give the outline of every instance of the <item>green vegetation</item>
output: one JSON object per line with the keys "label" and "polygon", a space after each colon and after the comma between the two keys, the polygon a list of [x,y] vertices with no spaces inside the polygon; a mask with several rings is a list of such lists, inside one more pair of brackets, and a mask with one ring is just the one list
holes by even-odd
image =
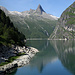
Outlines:
{"label": "green vegetation", "polygon": [[75,24],[75,8],[73,6],[75,3],[74,3],[66,9],[66,12],[65,10],[63,14],[64,16],[63,17],[68,15],[69,17],[70,18],[65,18],[65,22],[66,21],[68,22],[64,25],[71,25]]}
{"label": "green vegetation", "polygon": [[71,17],[72,18],[67,19],[67,23],[64,25],[70,25],[75,24],[75,18]]}
{"label": "green vegetation", "polygon": [[10,59],[6,60],[6,62],[2,62],[0,65],[1,66],[5,65],[12,62],[18,58],[20,57],[18,56],[25,55],[25,53],[18,53],[17,56],[13,56],[8,58]]}
{"label": "green vegetation", "polygon": [[1,66],[8,64],[8,62],[2,62],[0,65]]}
{"label": "green vegetation", "polygon": [[9,58],[6,62],[10,63],[14,60],[15,60],[20,56],[12,56],[14,57],[9,57]]}
{"label": "green vegetation", "polygon": [[0,10],[0,44],[7,45],[7,46],[11,46],[12,44],[16,45],[20,45],[21,46],[25,45],[24,42],[25,36],[16,29],[18,28],[15,28],[13,24],[10,20],[9,17],[8,18],[2,10]]}
{"label": "green vegetation", "polygon": [[73,14],[72,12],[73,11],[69,12],[66,12],[65,15],[74,16],[75,16],[74,12]]}
{"label": "green vegetation", "polygon": [[25,55],[25,53],[18,53],[17,56]]}
{"label": "green vegetation", "polygon": [[12,62],[12,61],[17,59],[19,56],[13,56],[15,57],[10,57],[6,62],[2,62],[0,65],[1,66],[5,65]]}
{"label": "green vegetation", "polygon": [[[24,17],[20,17],[20,16],[14,16],[14,15],[12,16],[12,15],[9,15],[11,19],[13,21],[15,27],[18,28],[19,31],[22,32],[24,35],[26,35],[26,38],[48,38],[51,34],[53,32],[54,28],[55,28],[57,21],[51,21],[52,20],[46,19],[46,18],[37,17],[37,16],[29,16],[29,17],[25,17],[25,18]],[[46,31],[48,32],[49,36],[47,35]],[[30,27],[28,28],[28,27]],[[15,19],[15,20],[14,20]],[[46,30],[46,31],[45,30]]]}

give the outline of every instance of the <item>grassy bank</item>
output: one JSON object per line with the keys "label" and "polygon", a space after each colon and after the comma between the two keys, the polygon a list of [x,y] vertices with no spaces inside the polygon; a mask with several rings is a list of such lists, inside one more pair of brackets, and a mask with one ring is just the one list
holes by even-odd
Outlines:
{"label": "grassy bank", "polygon": [[18,58],[22,55],[25,55],[25,53],[18,53],[17,56],[8,57],[10,58],[4,62],[1,63],[0,66],[3,66],[12,62]]}

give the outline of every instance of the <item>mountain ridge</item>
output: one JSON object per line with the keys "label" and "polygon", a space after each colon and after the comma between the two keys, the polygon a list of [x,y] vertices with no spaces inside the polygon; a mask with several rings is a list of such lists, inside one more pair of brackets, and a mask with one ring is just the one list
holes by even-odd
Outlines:
{"label": "mountain ridge", "polygon": [[39,4],[36,10],[32,9],[31,9],[28,11],[24,11],[20,12],[16,11],[8,11],[5,7],[1,6],[0,7],[1,11],[2,10],[7,14],[8,14],[9,17],[9,14],[16,15],[16,14],[20,16],[24,16],[24,17],[28,15],[32,15],[30,14],[34,15],[38,15],[44,18],[46,18],[52,20],[58,20],[58,17],[54,16],[55,15],[48,14],[44,11],[41,5]]}
{"label": "mountain ridge", "polygon": [[43,9],[41,5],[39,5],[36,10],[31,9],[28,11],[19,12],[17,11],[9,11],[7,15],[9,16],[11,20],[14,24],[15,27],[19,29],[18,30],[24,34],[25,36],[26,34],[26,38],[48,38],[54,29],[55,26],[58,18],[57,17],[46,13]]}

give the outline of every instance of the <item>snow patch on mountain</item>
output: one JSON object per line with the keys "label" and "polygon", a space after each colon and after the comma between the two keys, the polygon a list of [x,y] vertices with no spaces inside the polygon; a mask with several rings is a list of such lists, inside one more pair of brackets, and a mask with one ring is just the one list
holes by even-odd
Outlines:
{"label": "snow patch on mountain", "polygon": [[10,14],[15,15],[17,15],[21,16],[23,14],[21,12],[15,11],[10,11],[9,10]]}
{"label": "snow patch on mountain", "polygon": [[51,15],[50,16],[56,20],[58,20],[59,17],[58,17]]}

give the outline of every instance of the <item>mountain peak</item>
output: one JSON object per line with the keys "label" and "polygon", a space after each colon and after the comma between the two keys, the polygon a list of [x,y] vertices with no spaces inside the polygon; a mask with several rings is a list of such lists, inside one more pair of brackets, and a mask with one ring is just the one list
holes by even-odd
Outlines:
{"label": "mountain peak", "polygon": [[37,9],[36,10],[37,13],[42,14],[42,12],[45,12],[40,4],[39,4]]}
{"label": "mountain peak", "polygon": [[42,8],[42,7],[39,3],[38,8]]}

